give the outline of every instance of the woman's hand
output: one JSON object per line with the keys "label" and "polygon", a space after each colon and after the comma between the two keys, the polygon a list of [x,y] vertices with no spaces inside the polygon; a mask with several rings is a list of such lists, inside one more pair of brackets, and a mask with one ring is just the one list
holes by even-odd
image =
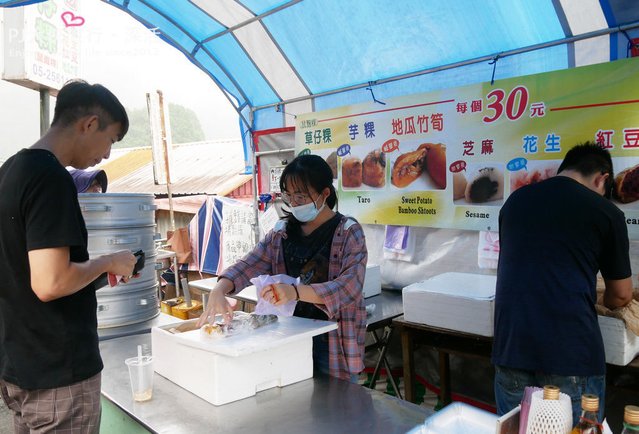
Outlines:
{"label": "woman's hand", "polygon": [[276,306],[282,305],[288,303],[288,302],[297,300],[297,292],[294,286],[289,284],[283,284],[279,283],[265,286],[260,293],[260,296],[268,302]]}
{"label": "woman's hand", "polygon": [[233,309],[226,297],[225,294],[233,289],[233,282],[222,277],[217,283],[213,290],[210,292],[206,308],[198,320],[197,327],[200,327],[215,320],[215,315],[220,314],[223,316],[224,322],[230,322],[233,318]]}

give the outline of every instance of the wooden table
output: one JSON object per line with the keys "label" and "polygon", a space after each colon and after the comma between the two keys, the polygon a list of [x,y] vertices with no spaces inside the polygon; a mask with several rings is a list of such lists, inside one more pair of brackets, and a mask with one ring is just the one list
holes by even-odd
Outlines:
{"label": "wooden table", "polygon": [[450,365],[449,355],[452,354],[470,357],[489,359],[491,355],[493,338],[434,327],[422,324],[405,321],[403,315],[393,320],[393,324],[401,335],[405,386],[404,397],[407,401],[415,402],[415,375],[414,352],[415,344],[421,344],[433,347],[439,354],[440,397],[444,406],[452,401],[451,396]]}

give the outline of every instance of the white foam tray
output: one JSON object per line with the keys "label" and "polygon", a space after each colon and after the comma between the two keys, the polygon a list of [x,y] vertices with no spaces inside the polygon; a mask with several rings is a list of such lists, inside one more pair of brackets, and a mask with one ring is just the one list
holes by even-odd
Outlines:
{"label": "white foam tray", "polygon": [[185,322],[152,328],[152,346],[154,371],[214,405],[220,405],[255,395],[259,391],[274,387],[281,387],[313,377],[312,346],[312,337],[336,329],[337,323],[293,317],[286,318],[280,317],[278,321],[249,332],[228,337],[212,338],[203,335],[199,329],[177,334],[167,331]]}
{"label": "white foam tray", "polygon": [[619,319],[605,316],[598,316],[599,324],[603,338],[605,354],[607,363],[615,365],[624,366],[631,362],[639,353],[639,337],[626,328],[625,323]]}
{"label": "white foam tray", "polygon": [[441,274],[424,281],[409,285],[403,289],[403,299],[404,317],[407,321],[484,336],[492,336],[494,325],[494,301],[496,281],[496,276],[467,273],[450,272]]}
{"label": "white foam tray", "polygon": [[366,268],[365,276],[363,286],[363,297],[368,298],[377,295],[381,293],[381,273],[379,265],[368,264]]}
{"label": "white foam tray", "polygon": [[495,434],[497,421],[498,417],[496,415],[464,403],[457,402],[449,405],[434,414],[427,419],[424,424],[415,428],[408,433],[411,434]]}

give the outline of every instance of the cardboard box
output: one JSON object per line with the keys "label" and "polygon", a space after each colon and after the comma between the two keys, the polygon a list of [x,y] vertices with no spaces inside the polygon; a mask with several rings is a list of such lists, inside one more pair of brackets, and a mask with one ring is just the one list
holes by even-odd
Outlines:
{"label": "cardboard box", "polygon": [[417,323],[484,336],[493,336],[494,320],[494,300],[496,284],[496,276],[486,275],[450,272],[437,275],[427,280],[410,285],[404,288],[402,293],[404,314],[404,320]]}
{"label": "cardboard box", "polygon": [[624,366],[631,362],[639,353],[639,337],[627,329],[624,322],[616,318],[598,315],[598,319],[603,339],[606,359],[607,363],[615,365]]}
{"label": "cardboard box", "polygon": [[[203,334],[199,329],[176,334],[169,332],[174,327],[198,321],[194,320],[152,328],[152,343],[154,371],[216,406],[255,395],[259,391],[275,387],[281,387],[313,377],[312,346],[312,337],[336,329],[337,323],[293,317],[279,317],[278,321],[251,331],[227,337],[212,338]],[[184,369],[184,360],[189,360],[189,369]]]}

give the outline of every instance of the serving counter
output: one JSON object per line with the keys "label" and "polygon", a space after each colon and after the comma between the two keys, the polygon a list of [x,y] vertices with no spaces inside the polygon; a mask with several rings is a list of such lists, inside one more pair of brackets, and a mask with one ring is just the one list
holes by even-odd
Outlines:
{"label": "serving counter", "polygon": [[[137,345],[151,345],[151,335],[146,333],[101,341],[100,348],[105,366],[102,377],[103,410],[101,432],[200,433],[208,432],[225,433],[314,433],[369,432],[404,433],[421,424],[432,414],[431,410],[355,384],[326,377],[314,378],[280,388],[274,388],[259,392],[255,396],[220,406],[212,405],[157,374],[154,375],[153,398],[147,402],[138,403],[133,401],[130,387],[129,374],[123,360],[136,354]],[[183,364],[173,368],[189,370],[188,360],[184,360]]]}

